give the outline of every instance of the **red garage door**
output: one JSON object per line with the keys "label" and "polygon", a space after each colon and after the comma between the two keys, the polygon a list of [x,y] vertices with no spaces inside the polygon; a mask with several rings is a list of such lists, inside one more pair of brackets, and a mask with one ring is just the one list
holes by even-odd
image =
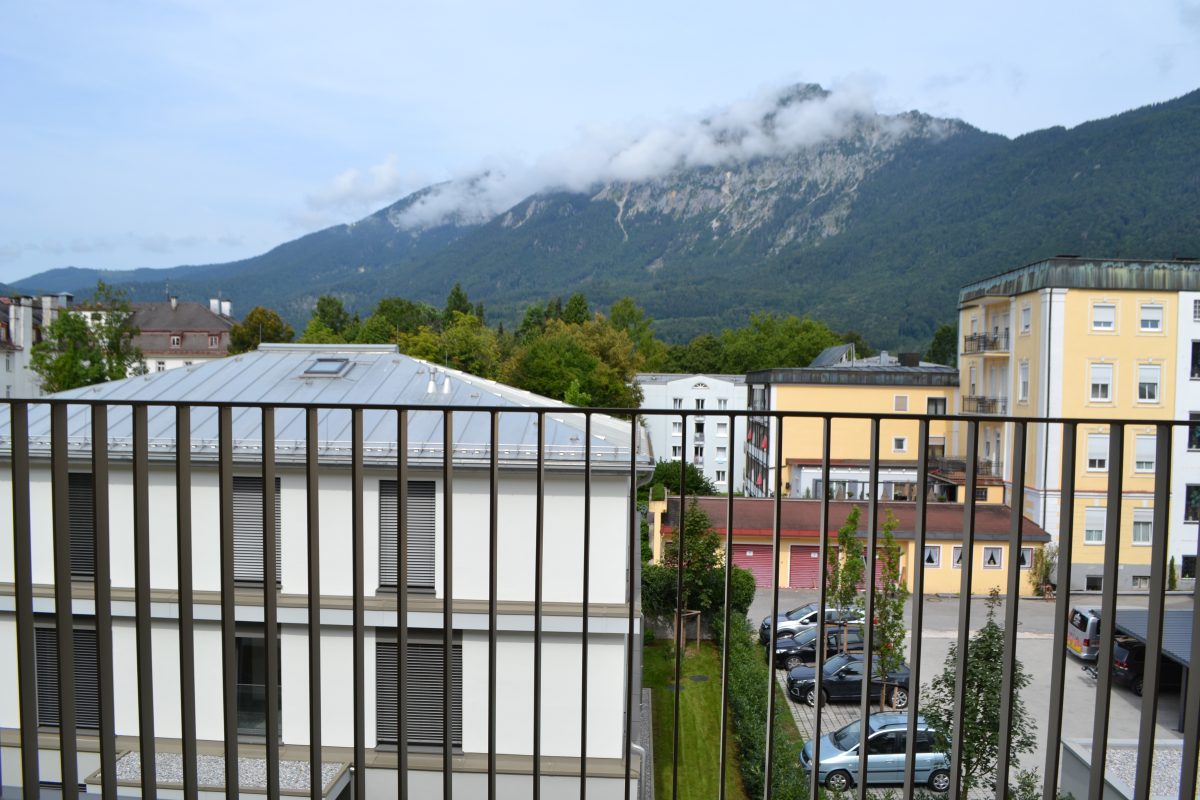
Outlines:
{"label": "red garage door", "polygon": [[815,545],[791,545],[790,551],[789,586],[793,588],[819,588],[819,547]]}
{"label": "red garage door", "polygon": [[[883,564],[881,555],[877,550],[875,564],[875,585],[878,589],[882,584],[882,574]],[[865,580],[857,587],[861,589],[865,588],[866,585]],[[865,569],[865,551],[864,553],[864,571]]]}
{"label": "red garage door", "polygon": [[765,588],[770,588],[772,584],[775,561],[772,546],[768,544],[733,544],[733,565],[747,569],[754,574],[757,586]]}

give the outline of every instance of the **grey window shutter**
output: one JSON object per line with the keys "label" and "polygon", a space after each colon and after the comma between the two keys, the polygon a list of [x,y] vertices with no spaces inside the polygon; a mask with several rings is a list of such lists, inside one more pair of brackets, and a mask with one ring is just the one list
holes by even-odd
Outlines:
{"label": "grey window shutter", "polygon": [[94,495],[92,475],[88,473],[69,473],[68,479],[70,556],[72,577],[92,578],[95,574]]}
{"label": "grey window shutter", "polygon": [[[96,630],[76,629],[73,633],[74,660],[76,693],[75,697],[77,728],[99,728],[99,683],[97,661],[98,655]],[[35,631],[36,682],[39,726],[58,726],[60,722],[60,711],[58,694],[59,674],[56,628],[38,627]]]}
{"label": "grey window shutter", "polygon": [[[234,577],[237,582],[263,583],[262,477],[244,476],[234,476],[232,480],[233,486],[234,560]],[[281,512],[280,479],[275,479],[275,504],[276,582],[280,583],[282,558],[281,541]]]}
{"label": "grey window shutter", "polygon": [[[444,654],[442,643],[409,642],[406,686],[408,744],[440,746],[443,742],[443,690]],[[376,704],[377,738],[381,743],[396,743],[398,734],[397,675],[397,642],[376,642]],[[462,653],[460,644],[454,644],[452,658],[451,732],[453,745],[462,746]]]}
{"label": "grey window shutter", "polygon": [[[408,559],[408,588],[433,590],[435,583],[435,537],[436,503],[435,483],[431,481],[410,481],[408,485],[407,510]],[[398,552],[397,547],[398,513],[397,481],[381,480],[379,499],[380,524],[380,586],[396,588],[398,580]]]}

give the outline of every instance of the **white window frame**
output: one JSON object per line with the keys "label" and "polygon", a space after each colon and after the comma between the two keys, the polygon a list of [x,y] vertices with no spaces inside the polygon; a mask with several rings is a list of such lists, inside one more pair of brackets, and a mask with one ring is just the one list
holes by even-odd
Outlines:
{"label": "white window frame", "polygon": [[[263,528],[263,482],[261,476],[236,476],[232,477],[232,511],[234,550],[234,579],[236,583],[262,586],[264,579]],[[278,586],[282,576],[281,523],[281,480],[277,475],[275,479],[274,500],[275,512],[274,529],[276,548],[275,581]]]}
{"label": "white window frame", "polygon": [[672,409],[682,409],[683,398],[679,397],[672,397]]}
{"label": "white window frame", "polygon": [[1026,403],[1029,399],[1029,361],[1021,361],[1019,365],[1018,394],[1018,402]]}
{"label": "white window frame", "polygon": [[715,470],[715,482],[718,483],[722,483],[722,484],[726,482],[726,470]]}
{"label": "white window frame", "polygon": [[1156,437],[1152,435],[1136,435],[1135,440],[1134,472],[1141,473],[1151,473],[1155,471],[1156,449]]}
{"label": "white window frame", "polygon": [[977,382],[977,374],[976,367],[973,363],[968,369],[969,377],[969,387],[968,396],[977,396],[976,390]]}
{"label": "white window frame", "polygon": [[682,458],[682,445],[672,445],[671,449],[672,455],[672,459],[678,459]]}
{"label": "white window frame", "polygon": [[180,348],[182,343],[182,339],[181,335],[170,335],[170,348],[175,349]]}
{"label": "white window frame", "polygon": [[[1115,365],[1107,363],[1091,363],[1089,367],[1089,398],[1091,402],[1112,404],[1115,400],[1113,388],[1115,381]],[[1104,381],[1098,379],[1097,370],[1107,371],[1107,377]],[[1098,396],[1097,387],[1104,387],[1103,396]]]}
{"label": "white window frame", "polygon": [[1032,309],[1030,304],[1026,304],[1022,306],[1020,313],[1021,329],[1021,334],[1029,334],[1031,330]]}
{"label": "white window frame", "polygon": [[220,343],[220,334],[210,334],[208,337],[208,344],[209,348],[218,348]]}
{"label": "white window frame", "polygon": [[894,395],[893,404],[893,410],[899,412],[906,412],[908,409],[908,395],[897,394],[899,395]]}
{"label": "white window frame", "polygon": [[[1113,303],[1102,302],[1092,304],[1092,312],[1091,329],[1094,331],[1109,332],[1116,332],[1117,306]],[[1111,319],[1107,320],[1103,319],[1101,314],[1099,313],[1101,309],[1111,310]],[[1107,316],[1106,312],[1103,316]]]}
{"label": "white window frame", "polygon": [[[1139,331],[1149,333],[1163,333],[1165,316],[1163,304],[1157,303],[1142,304],[1139,308]],[[1147,316],[1147,311],[1157,312],[1157,320],[1152,316]],[[1148,327],[1147,322],[1155,323]]]}
{"label": "white window frame", "polygon": [[[1137,378],[1138,382],[1137,395],[1137,403],[1156,404],[1160,402],[1161,394],[1161,366],[1154,364],[1140,364],[1137,368]],[[1153,376],[1153,380],[1145,380],[1144,378]]]}
{"label": "white window frame", "polygon": [[1107,518],[1107,508],[1093,506],[1085,508],[1083,544],[1088,545],[1104,545]]}
{"label": "white window frame", "polygon": [[954,545],[952,548],[952,568],[957,569],[961,569],[962,565],[961,563],[962,557],[962,545]]}
{"label": "white window frame", "polygon": [[728,398],[717,398],[717,406],[718,410],[728,410]]}
{"label": "white window frame", "polygon": [[[942,545],[929,545],[925,545],[922,561],[923,566],[927,569],[941,568],[941,559]],[[933,555],[933,561],[928,560],[930,555]]]}
{"label": "white window frame", "polygon": [[893,452],[899,453],[903,453],[907,452],[907,437],[893,437]]}
{"label": "white window frame", "polygon": [[[1003,548],[999,546],[985,546],[983,549],[982,568],[987,569],[991,569],[998,570],[1003,569]],[[995,563],[989,563],[989,558],[995,561]]]}
{"label": "white window frame", "polygon": [[683,422],[680,420],[676,420],[671,422],[672,428],[671,432],[673,436],[682,436],[683,430]]}
{"label": "white window frame", "polygon": [[696,410],[704,410],[705,406],[705,398],[696,398],[694,401]]}
{"label": "white window frame", "polygon": [[[410,479],[406,498],[407,546],[407,591],[432,592],[436,589],[436,554],[438,507],[436,482]],[[398,484],[395,480],[380,480],[379,485],[379,588],[396,590],[399,577],[396,543],[399,505]]]}
{"label": "white window frame", "polygon": [[716,425],[716,436],[727,437],[728,433],[728,422],[718,422]]}
{"label": "white window frame", "polygon": [[[1153,540],[1153,520],[1154,508],[1134,508],[1131,529],[1131,544],[1135,546],[1144,547],[1152,546]],[[1144,538],[1139,538],[1139,530],[1144,531]]]}
{"label": "white window frame", "polygon": [[723,460],[727,458],[727,446],[717,446],[715,454],[718,460]]}
{"label": "white window frame", "polygon": [[1108,467],[1109,447],[1109,434],[1092,433],[1087,435],[1086,468],[1088,472],[1106,472]]}
{"label": "white window frame", "polygon": [[1200,322],[1200,299],[1193,299],[1193,321]]}
{"label": "white window frame", "polygon": [[1031,569],[1034,551],[1034,547],[1021,547],[1020,549],[1021,559],[1019,569],[1026,571]]}
{"label": "white window frame", "polygon": [[155,363],[156,368],[155,371],[158,372],[166,372],[166,362],[163,360],[157,360]]}

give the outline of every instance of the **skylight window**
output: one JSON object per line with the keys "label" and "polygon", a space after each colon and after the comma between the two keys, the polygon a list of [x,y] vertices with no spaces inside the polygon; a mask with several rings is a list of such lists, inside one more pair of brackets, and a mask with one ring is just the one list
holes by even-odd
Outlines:
{"label": "skylight window", "polygon": [[327,377],[335,377],[344,374],[347,370],[349,366],[349,359],[345,358],[318,358],[304,370],[304,375]]}

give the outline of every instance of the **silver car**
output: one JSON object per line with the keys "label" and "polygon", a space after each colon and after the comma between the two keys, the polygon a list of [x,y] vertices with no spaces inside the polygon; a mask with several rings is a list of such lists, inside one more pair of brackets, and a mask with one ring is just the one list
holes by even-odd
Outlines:
{"label": "silver car", "polygon": [[[903,712],[878,712],[869,716],[867,726],[867,784],[903,784],[905,777],[908,715]],[[827,788],[836,791],[847,790],[858,782],[859,752],[862,736],[860,721],[856,720],[833,733],[823,737],[820,742],[820,762],[817,766],[818,778]],[[934,734],[921,715],[916,720],[916,744],[914,752],[914,783],[926,785],[935,792],[946,792],[950,786],[949,759],[945,754],[935,750]],[[800,765],[807,772],[813,768],[814,742],[808,741],[800,753]]]}

